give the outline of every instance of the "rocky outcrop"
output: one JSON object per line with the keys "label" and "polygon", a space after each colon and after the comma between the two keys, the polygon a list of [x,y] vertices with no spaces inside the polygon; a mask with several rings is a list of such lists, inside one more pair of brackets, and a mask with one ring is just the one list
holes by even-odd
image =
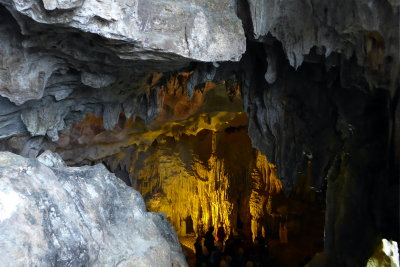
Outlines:
{"label": "rocky outcrop", "polygon": [[[236,4],[233,0],[213,1],[194,0],[188,4],[183,1],[161,1],[157,0],[145,1],[140,0],[130,1],[106,1],[101,3],[89,0],[71,1],[43,0],[21,1],[14,1],[2,0],[2,4],[10,8],[23,26],[24,34],[29,35],[48,29],[55,31],[60,28],[69,31],[77,31],[94,34],[108,40],[101,43],[119,57],[125,59],[150,61],[155,60],[164,61],[179,60],[183,58],[204,61],[217,61],[238,60],[245,51],[245,39],[241,22],[235,13]],[[39,23],[33,27],[28,24],[29,20],[20,15],[26,16]]]}
{"label": "rocky outcrop", "polygon": [[8,152],[0,152],[0,227],[1,231],[0,254],[3,266],[99,266],[186,266],[176,234],[163,215],[146,212],[143,200],[139,193],[130,188],[100,165],[76,168],[66,167],[59,156],[48,151],[36,159],[27,159]]}
{"label": "rocky outcrop", "polygon": [[[245,51],[245,40],[241,22],[235,14],[235,6],[233,0],[211,2],[195,1],[188,5],[175,0],[170,3],[163,1],[104,2],[80,1],[38,1],[1,1],[18,22],[18,27],[6,10],[2,7],[2,20],[1,24],[2,48],[0,59],[2,77],[0,87],[0,95],[19,105],[31,99],[40,99],[43,95],[46,87],[54,87],[49,79],[63,73],[61,80],[57,80],[57,91],[61,91],[60,83],[76,81],[81,87],[85,85],[94,88],[103,88],[116,82],[121,75],[121,67],[129,68],[133,72],[162,69],[170,71],[177,66],[181,67],[187,64],[189,60],[214,61],[238,60]],[[74,86],[67,86],[56,98],[64,98],[70,93]],[[70,70],[75,70],[77,77],[73,78],[65,75]]]}
{"label": "rocky outcrop", "polygon": [[368,260],[367,267],[384,266],[398,266],[400,265],[399,258],[399,252],[397,243],[393,241],[385,240],[387,239],[382,239],[380,244],[377,249],[374,253],[372,257]]}
{"label": "rocky outcrop", "polygon": [[[360,65],[369,65],[373,68],[379,68],[387,64],[384,57],[398,58],[399,37],[398,30],[398,10],[399,4],[394,1],[387,1],[355,0],[338,2],[324,1],[313,1],[301,2],[293,0],[283,2],[274,0],[269,1],[257,0],[248,0],[250,15],[253,28],[252,37],[261,41],[269,34],[273,36],[280,41],[291,66],[298,68],[314,46],[318,47],[318,53],[327,57],[333,52],[340,52],[350,58],[354,53]],[[393,73],[392,79],[398,74]],[[273,57],[272,52],[269,56]]]}
{"label": "rocky outcrop", "polygon": [[[139,92],[140,84],[146,79],[146,75],[137,73],[133,67],[136,63],[123,61],[105,49],[95,47],[96,42],[89,35],[85,37],[78,32],[66,37],[63,33],[44,31],[49,35],[47,40],[41,40],[44,34],[35,34],[28,36],[22,36],[20,27],[12,16],[4,7],[0,7],[1,35],[3,39],[0,59],[1,63],[1,81],[0,92],[2,104],[0,126],[0,139],[21,135],[28,133],[33,136],[48,136],[53,141],[58,140],[58,133],[73,123],[82,121],[88,112],[106,117],[105,124],[108,128],[115,126],[115,117],[119,115],[124,105],[126,114],[137,115],[148,121],[154,120],[154,112],[150,112],[150,107],[157,110],[157,94],[153,92]],[[62,39],[54,43],[58,37]],[[36,25],[33,21],[30,25]]]}
{"label": "rocky outcrop", "polygon": [[233,0],[208,2],[194,1],[189,5],[176,1],[169,2],[163,1],[105,2],[100,4],[96,2],[86,1],[59,2],[55,1],[1,1],[0,14],[0,35],[2,40],[0,50],[0,92],[1,102],[5,105],[0,122],[0,139],[28,133],[33,136],[49,136],[53,142],[58,139],[58,133],[75,122],[80,122],[86,114],[92,113],[105,118],[104,124],[109,130],[115,126],[115,117],[122,111],[130,115],[135,112],[148,122],[154,119],[154,113],[149,109],[157,109],[156,93],[147,92],[143,96],[142,84],[147,81],[145,71],[172,71],[188,65],[191,60],[216,61],[239,60],[246,49],[244,32],[239,19],[235,13],[236,4]]}

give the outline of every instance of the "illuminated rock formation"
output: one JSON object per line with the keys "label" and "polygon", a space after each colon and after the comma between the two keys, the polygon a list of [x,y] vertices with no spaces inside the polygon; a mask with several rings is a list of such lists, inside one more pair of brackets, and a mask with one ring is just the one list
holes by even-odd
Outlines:
{"label": "illuminated rock formation", "polygon": [[[141,119],[126,119],[122,114],[118,125],[112,130],[106,130],[103,125],[103,120],[91,114],[81,123],[73,125],[70,132],[61,135],[56,150],[71,164],[103,162],[124,181],[135,188],[144,196],[147,207],[150,211],[164,212],[181,237],[204,234],[209,226],[216,226],[222,221],[228,233],[239,232],[243,238],[253,239],[257,236],[263,236],[268,239],[279,240],[281,228],[285,229],[286,237],[292,246],[301,252],[300,261],[322,250],[321,241],[323,237],[323,207],[318,206],[324,201],[315,199],[316,192],[308,189],[310,184],[309,176],[305,176],[304,181],[295,188],[297,199],[283,197],[281,181],[276,177],[276,168],[268,162],[266,157],[253,148],[247,132],[248,118],[241,109],[242,101],[237,85],[227,86],[227,81],[219,84],[206,83],[202,88],[195,90],[192,98],[188,97],[184,85],[190,76],[184,73],[169,79],[159,96],[161,109],[159,117],[147,126]],[[151,81],[157,81],[161,76],[155,75]]]}
{"label": "illuminated rock formation", "polygon": [[[252,148],[247,133],[244,129],[228,129],[224,131],[215,133],[204,129],[195,136],[182,135],[177,141],[173,138],[160,138],[149,150],[138,153],[136,162],[132,162],[132,170],[136,177],[134,187],[139,189],[145,198],[149,209],[155,211],[165,212],[181,235],[189,234],[193,232],[203,235],[209,226],[216,226],[222,221],[227,228],[228,232],[239,229],[249,236],[261,235],[264,219],[268,215],[266,207],[270,198],[281,191],[280,181],[275,177],[273,166],[268,163],[264,156]],[[238,222],[244,225],[238,227]]]}
{"label": "illuminated rock formation", "polygon": [[385,239],[382,239],[380,244],[371,258],[368,260],[367,267],[390,266],[398,266],[400,265],[399,258],[399,252],[397,243],[393,241],[389,241]]}
{"label": "illuminated rock formation", "polygon": [[[274,167],[268,163],[265,157],[251,147],[251,142],[247,134],[247,117],[241,110],[242,104],[238,90],[224,84],[206,84],[201,91],[195,90],[192,98],[187,97],[186,82],[189,75],[181,74],[177,77],[171,77],[167,82],[159,97],[161,104],[160,116],[151,124],[146,126],[138,118],[134,123],[130,118],[109,132],[104,128],[102,119],[89,115],[82,123],[74,125],[68,135],[61,135],[57,149],[67,162],[77,164],[84,162],[104,161],[117,175],[121,169],[128,174],[130,184],[144,195],[150,210],[165,212],[179,233],[183,235],[190,231],[198,233],[204,232],[205,228],[223,221],[228,228],[237,230],[237,221],[244,225],[243,231],[249,236],[260,235],[267,215],[266,206],[271,206],[272,195],[281,192],[281,185],[274,173]],[[153,76],[153,83],[162,76]],[[229,98],[226,91],[230,92]]]}

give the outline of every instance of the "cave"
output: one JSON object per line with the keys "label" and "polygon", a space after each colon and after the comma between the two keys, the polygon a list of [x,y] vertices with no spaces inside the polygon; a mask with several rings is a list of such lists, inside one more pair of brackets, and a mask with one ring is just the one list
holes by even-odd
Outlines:
{"label": "cave", "polygon": [[[226,234],[247,242],[259,239],[267,239],[270,246],[271,255],[266,260],[282,266],[298,264],[312,258],[314,254],[323,250],[324,208],[325,193],[321,191],[312,190],[310,173],[301,174],[298,181],[289,195],[284,194],[281,181],[276,177],[276,167],[258,150],[253,147],[248,132],[248,118],[243,109],[243,101],[238,83],[224,81],[218,84],[207,82],[196,88],[191,99],[187,93],[187,82],[191,74],[181,73],[167,78],[166,85],[161,88],[162,96],[162,106],[158,117],[147,126],[140,118],[127,119],[122,113],[115,129],[107,130],[103,127],[103,120],[90,113],[82,123],[73,124],[70,131],[61,135],[58,143],[63,145],[55,149],[69,165],[80,165],[83,160],[89,165],[99,160],[113,173],[142,194],[148,211],[165,213],[169,222],[173,225],[188,256],[193,255],[196,237],[203,236],[211,225],[216,228],[222,221]],[[291,261],[285,262],[284,254],[291,250]],[[88,141],[93,152],[88,155]],[[115,138],[122,133],[126,133],[127,137]],[[148,80],[161,79],[161,74]],[[282,231],[287,231],[288,238],[283,237]],[[114,144],[106,140],[117,140]],[[68,146],[65,140],[69,140]]]}
{"label": "cave", "polygon": [[0,0],[0,256],[6,266],[341,266],[399,266],[400,82],[399,38],[400,4],[392,0],[309,1],[237,0],[110,1]]}

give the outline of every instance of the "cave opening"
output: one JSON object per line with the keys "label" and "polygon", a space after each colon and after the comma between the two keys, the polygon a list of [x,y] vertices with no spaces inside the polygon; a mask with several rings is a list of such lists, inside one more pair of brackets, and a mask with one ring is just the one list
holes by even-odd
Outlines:
{"label": "cave opening", "polygon": [[[287,266],[305,264],[314,254],[323,251],[325,204],[325,193],[311,188],[311,170],[300,175],[297,183],[290,194],[285,194],[281,181],[277,176],[276,169],[261,152],[254,148],[248,133],[248,116],[243,109],[243,101],[239,84],[234,81],[208,82],[194,89],[192,97],[188,96],[186,84],[190,75],[182,73],[177,75],[166,77],[166,81],[161,90],[162,107],[157,116],[149,125],[139,117],[128,119],[122,112],[114,129],[106,130],[103,125],[103,119],[90,113],[81,123],[74,124],[68,133],[60,135],[58,151],[69,164],[92,164],[101,162],[127,184],[142,193],[148,211],[164,213],[169,221],[175,228],[190,264],[193,265],[196,238],[205,236],[208,228],[213,226],[215,239],[218,227],[222,222],[227,236],[225,242],[230,238],[239,239],[247,255],[251,254],[255,244],[263,243],[268,250],[263,261],[273,266]],[[147,80],[152,83],[163,75],[155,74]],[[208,251],[204,246],[204,254]]]}
{"label": "cave opening", "polygon": [[233,127],[227,123],[226,128],[215,132],[205,128],[194,135],[180,134],[179,138],[169,137],[158,137],[157,142],[153,142],[148,150],[140,151],[137,156],[138,163],[133,163],[135,176],[132,184],[136,184],[136,188],[144,197],[148,210],[165,213],[176,230],[184,248],[194,250],[195,237],[204,236],[210,225],[215,228],[214,234],[216,237],[218,225],[223,222],[226,233],[245,242],[247,247],[255,240],[266,239],[270,251],[268,260],[275,261],[275,266],[289,266],[294,263],[303,263],[323,249],[324,207],[325,197],[320,193],[310,190],[310,176],[304,175],[289,197],[284,194],[274,166],[268,162],[266,157],[252,147],[247,131],[247,124]]}

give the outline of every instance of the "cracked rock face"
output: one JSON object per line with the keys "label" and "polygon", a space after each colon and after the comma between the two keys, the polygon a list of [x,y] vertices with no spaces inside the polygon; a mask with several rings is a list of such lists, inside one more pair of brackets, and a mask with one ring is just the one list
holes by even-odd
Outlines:
{"label": "cracked rock face", "polygon": [[339,51],[349,57],[355,52],[361,65],[368,65],[368,55],[372,47],[364,42],[371,37],[377,40],[386,40],[383,54],[398,57],[398,44],[399,40],[398,27],[398,9],[399,3],[395,4],[388,1],[358,0],[342,1],[298,1],[294,0],[284,1],[272,0],[268,1],[260,0],[248,0],[249,10],[253,27],[253,37],[261,40],[269,34],[281,41],[291,66],[298,68],[304,60],[304,56],[308,54],[313,46],[320,47],[320,53],[327,57],[333,52]]}
{"label": "cracked rock face", "polygon": [[42,97],[47,81],[53,72],[57,69],[57,65],[61,63],[61,61],[55,58],[48,56],[43,57],[39,54],[25,53],[22,44],[22,40],[19,35],[14,33],[15,29],[14,25],[7,22],[8,16],[4,16],[2,12],[0,28],[1,43],[0,46],[0,95],[8,98],[13,102],[17,104],[21,104],[30,99],[38,99]]}
{"label": "cracked rock face", "polygon": [[128,187],[101,165],[74,168],[66,167],[59,155],[46,151],[37,159],[27,159],[8,152],[0,152],[0,256],[3,266],[145,266],[187,266],[175,233],[163,215],[146,212],[143,200],[139,193]]}
{"label": "cracked rock face", "polygon": [[[135,0],[131,1],[120,0],[116,1],[109,0],[100,2],[91,0],[65,1],[49,0],[17,1],[2,0],[1,2],[15,12],[29,17],[35,21],[41,23],[39,30],[46,30],[46,24],[54,28],[63,28],[90,33],[109,39],[104,45],[113,51],[121,58],[129,59],[162,60],[185,58],[203,61],[215,61],[238,60],[245,51],[245,39],[241,22],[235,13],[235,1],[231,0],[217,1],[209,1],[195,0],[188,3],[184,1]],[[27,33],[34,34],[35,30],[30,29],[27,24]]]}
{"label": "cracked rock face", "polygon": [[0,139],[28,133],[33,136],[48,136],[53,142],[58,140],[58,133],[75,122],[80,122],[89,112],[105,118],[105,128],[110,129],[114,128],[119,112],[125,112],[128,117],[138,115],[148,122],[154,119],[158,108],[156,83],[152,92],[142,90],[148,74],[157,71],[171,71],[187,66],[191,60],[214,61],[239,60],[246,49],[245,38],[241,22],[235,13],[235,1],[217,1],[213,2],[193,1],[188,5],[175,1],[141,1],[101,4],[82,1],[43,1],[21,2],[1,1],[0,12],[0,93],[1,101],[4,105],[0,122]]}

